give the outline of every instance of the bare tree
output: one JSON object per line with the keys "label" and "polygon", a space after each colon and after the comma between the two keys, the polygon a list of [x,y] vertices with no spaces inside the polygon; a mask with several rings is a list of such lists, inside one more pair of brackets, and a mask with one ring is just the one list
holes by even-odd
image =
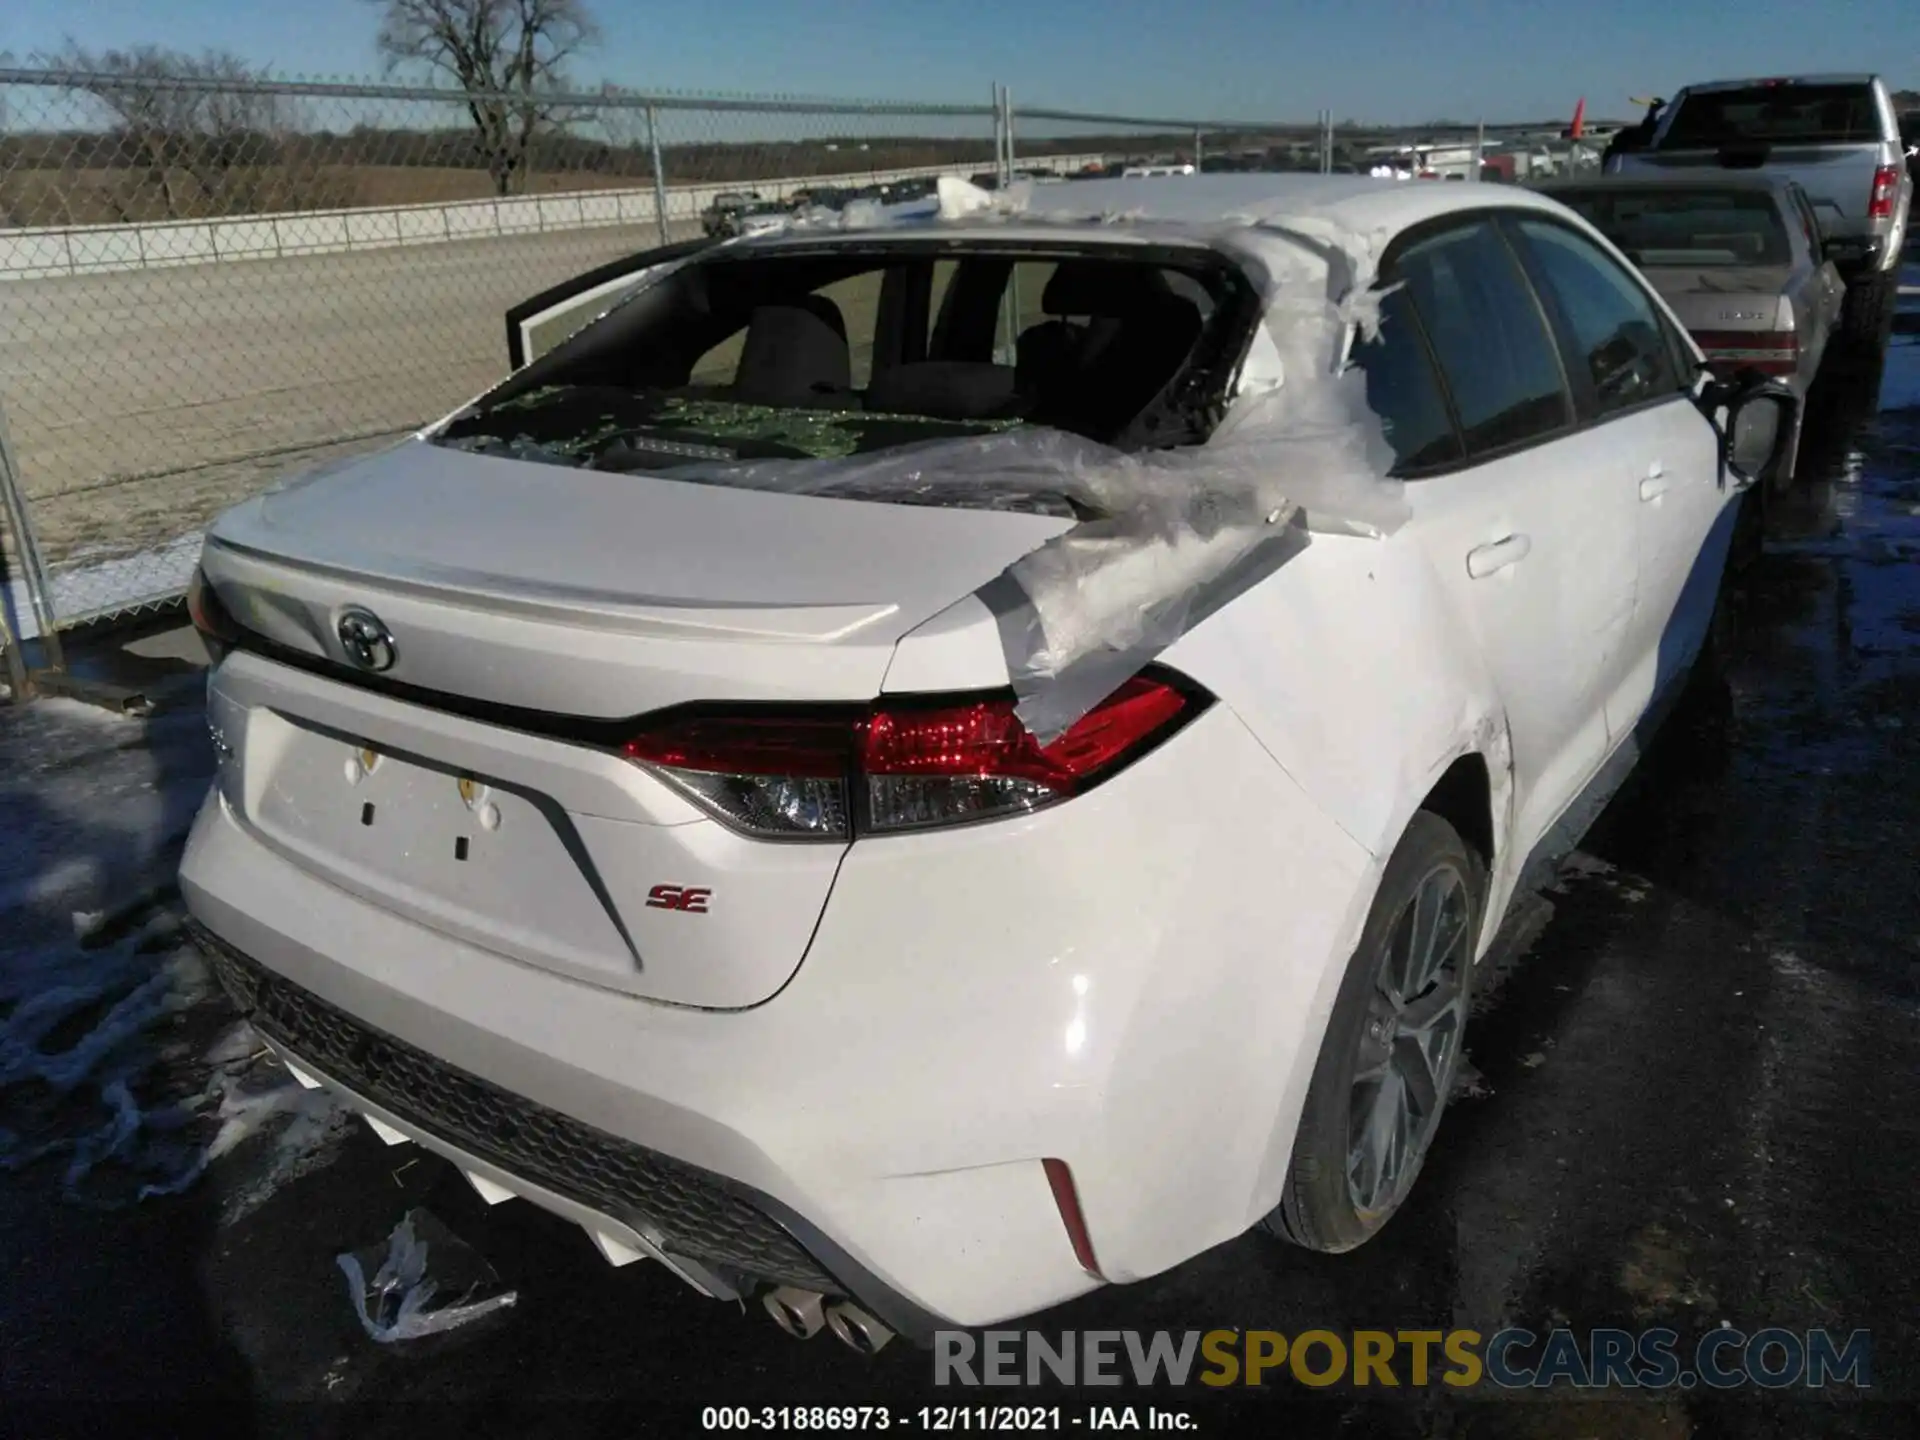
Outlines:
{"label": "bare tree", "polygon": [[179,217],[195,207],[216,214],[257,208],[260,166],[271,160],[276,134],[283,124],[280,97],[250,87],[263,78],[235,54],[217,50],[193,56],[147,44],[124,50],[90,51],[69,41],[59,53],[34,57],[41,64],[81,75],[77,85],[109,110],[129,163],[139,176],[133,195],[116,202],[126,220],[145,218],[139,190],[151,186],[166,219]]}
{"label": "bare tree", "polygon": [[597,38],[597,30],[581,0],[367,0],[384,12],[377,44],[392,68],[418,63],[453,78],[467,95],[467,106],[498,195],[509,194],[516,179],[525,173],[531,148],[540,130],[565,123],[546,97],[564,89],[564,62]]}

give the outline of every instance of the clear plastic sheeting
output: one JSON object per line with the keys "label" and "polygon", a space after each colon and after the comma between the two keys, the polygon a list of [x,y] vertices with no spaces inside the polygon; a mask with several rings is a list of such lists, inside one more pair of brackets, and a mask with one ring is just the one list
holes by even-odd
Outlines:
{"label": "clear plastic sheeting", "polygon": [[[1282,225],[1246,216],[1198,237],[1237,258],[1262,289],[1267,309],[1222,422],[1204,445],[1128,453],[1054,430],[1026,429],[902,448],[870,457],[676,468],[675,478],[836,497],[1064,513],[1079,521],[1018,560],[978,594],[997,616],[1021,719],[1043,744],[1055,739],[1122,682],[1205,617],[1301,551],[1313,533],[1382,536],[1399,527],[1407,514],[1401,483],[1387,478],[1393,454],[1367,400],[1365,375],[1347,364],[1349,337],[1378,329],[1376,240],[1322,219]],[[1029,213],[1021,186],[999,193],[942,181],[940,202],[943,218]]]}
{"label": "clear plastic sheeting", "polygon": [[407,1213],[382,1244],[337,1256],[337,1263],[347,1279],[350,1300],[365,1331],[375,1342],[388,1343],[419,1339],[465,1326],[516,1304],[517,1292],[502,1289],[497,1274],[489,1263],[427,1210],[416,1208]]}

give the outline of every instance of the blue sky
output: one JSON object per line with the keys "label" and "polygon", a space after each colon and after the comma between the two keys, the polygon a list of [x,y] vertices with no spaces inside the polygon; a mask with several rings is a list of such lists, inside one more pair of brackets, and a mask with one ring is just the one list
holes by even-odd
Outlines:
{"label": "blue sky", "polygon": [[[1540,0],[952,0],[681,0],[673,4],[586,0],[604,30],[604,41],[575,67],[578,80],[641,88],[974,101],[998,79],[1029,103],[1163,115],[1311,120],[1318,109],[1374,121],[1533,119],[1566,114],[1582,92],[1595,116],[1625,114],[1629,96],[1670,91],[1688,78],[1887,67],[1891,84],[1920,88],[1920,10],[1906,0],[1593,0],[1550,8]],[[376,9],[360,0],[0,0],[0,48],[18,61],[71,37],[101,48],[150,41],[190,51],[217,45],[290,76],[365,76],[377,73]]]}

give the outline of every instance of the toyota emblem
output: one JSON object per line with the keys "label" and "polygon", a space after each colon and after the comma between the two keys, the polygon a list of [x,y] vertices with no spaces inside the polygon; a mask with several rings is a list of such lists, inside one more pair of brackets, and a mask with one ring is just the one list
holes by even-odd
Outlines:
{"label": "toyota emblem", "polygon": [[337,624],[337,632],[347,658],[356,666],[367,671],[384,672],[395,664],[396,650],[393,637],[382,621],[369,611],[356,607],[342,611]]}

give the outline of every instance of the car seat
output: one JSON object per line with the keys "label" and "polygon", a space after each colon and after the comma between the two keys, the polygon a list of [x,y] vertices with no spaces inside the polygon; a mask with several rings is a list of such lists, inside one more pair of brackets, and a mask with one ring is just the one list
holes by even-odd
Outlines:
{"label": "car seat", "polygon": [[[1016,344],[1017,385],[1033,401],[1033,419],[1102,438],[1111,438],[1153,399],[1183,364],[1203,327],[1199,308],[1190,300],[1176,295],[1158,269],[1131,263],[1079,261],[1061,263],[1042,294],[1042,310],[1053,318],[1023,332]],[[1084,325],[1068,318],[1086,316]]]}
{"label": "car seat", "polygon": [[846,409],[859,403],[852,386],[851,356],[844,319],[837,305],[823,296],[809,295],[791,301],[755,308],[749,321],[732,389],[734,398],[743,403],[784,408],[828,405]]}

